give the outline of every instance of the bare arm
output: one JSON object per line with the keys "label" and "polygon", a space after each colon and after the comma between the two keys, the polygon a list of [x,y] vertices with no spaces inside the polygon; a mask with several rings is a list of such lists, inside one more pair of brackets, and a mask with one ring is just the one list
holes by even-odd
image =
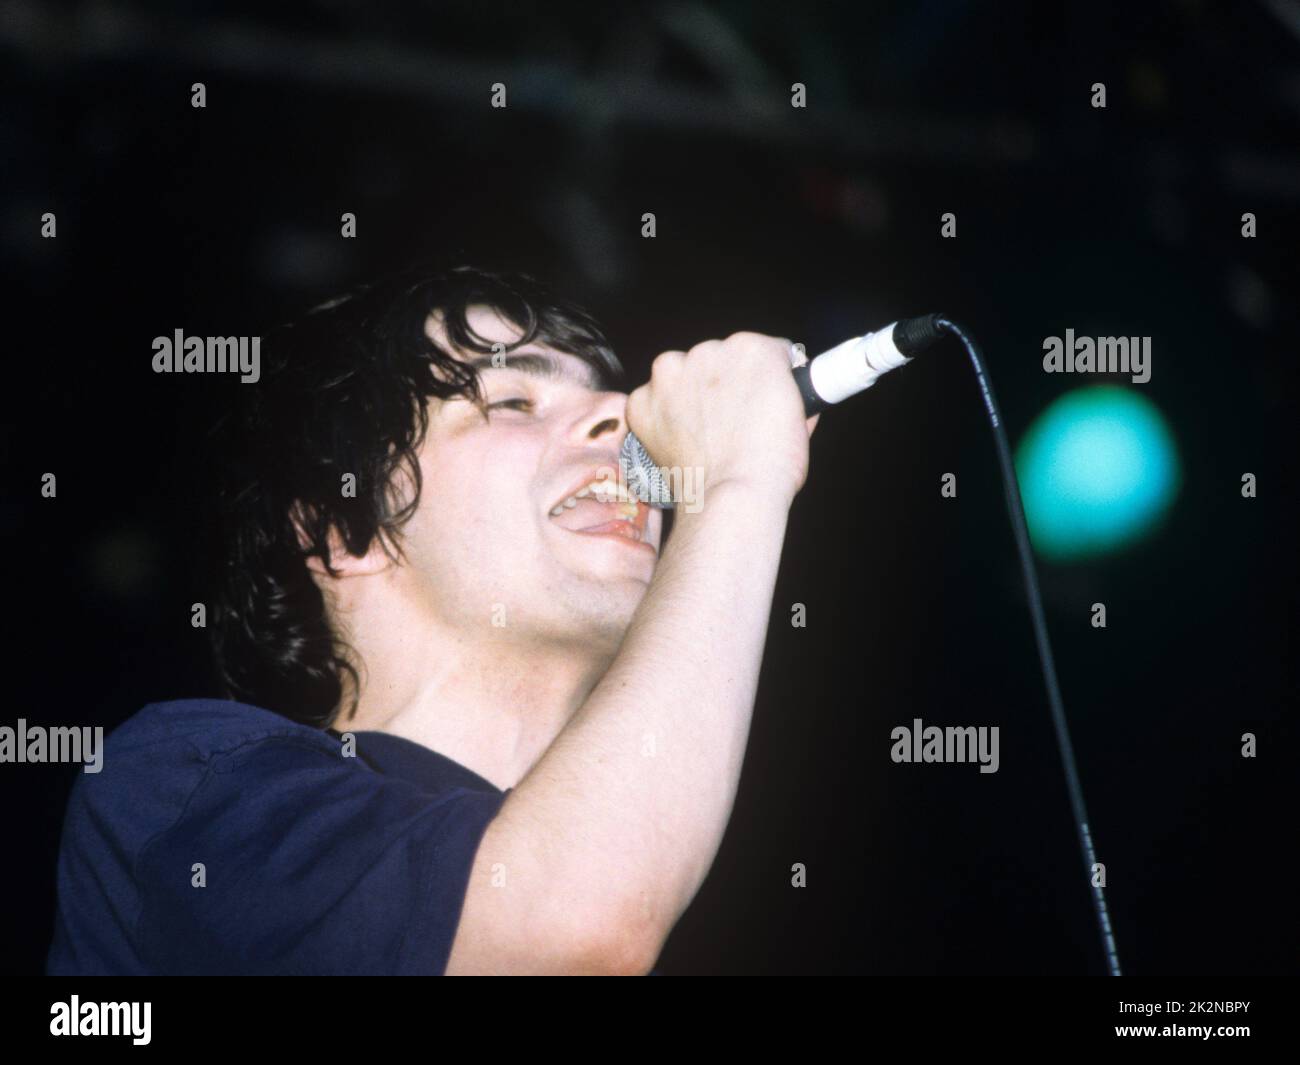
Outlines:
{"label": "bare arm", "polygon": [[[629,418],[649,448],[668,465],[704,465],[708,477],[703,506],[697,513],[682,512],[612,666],[545,754],[511,793],[480,844],[447,972],[645,972],[705,878],[732,810],[749,730],[760,662],[790,502],[806,474],[808,430],[789,370],[784,341],[740,333],[724,342],[709,342],[657,372],[647,393],[629,404]],[[717,397],[736,383],[715,378],[720,366],[735,378],[740,358],[757,393]],[[670,404],[677,426],[657,441],[641,433]],[[498,862],[505,866],[508,886],[493,888],[490,869]],[[757,424],[770,436],[765,446],[754,445]],[[726,435],[744,421],[748,427],[738,438]]]}

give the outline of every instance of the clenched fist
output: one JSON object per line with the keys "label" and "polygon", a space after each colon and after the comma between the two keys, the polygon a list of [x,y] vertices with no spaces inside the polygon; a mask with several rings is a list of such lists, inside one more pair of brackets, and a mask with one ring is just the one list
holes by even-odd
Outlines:
{"label": "clenched fist", "polygon": [[723,340],[702,341],[687,352],[667,351],[655,358],[649,382],[631,393],[627,405],[627,423],[658,464],[667,468],[702,469],[707,490],[729,482],[740,484],[788,506],[807,478],[810,438],[820,416],[806,419],[801,394],[791,374],[792,354],[789,340],[750,332],[737,332]]}

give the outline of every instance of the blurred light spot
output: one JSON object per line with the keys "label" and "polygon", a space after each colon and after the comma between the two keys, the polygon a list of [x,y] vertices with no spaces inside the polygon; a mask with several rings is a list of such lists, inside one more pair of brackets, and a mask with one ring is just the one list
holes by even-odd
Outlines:
{"label": "blurred light spot", "polygon": [[1036,551],[1045,558],[1059,561],[1107,553],[1140,539],[1156,526],[1174,499],[1181,481],[1181,469],[1172,434],[1157,407],[1134,390],[1110,384],[1077,389],[1054,402],[1029,427],[1017,448],[1016,461],[1028,526]]}

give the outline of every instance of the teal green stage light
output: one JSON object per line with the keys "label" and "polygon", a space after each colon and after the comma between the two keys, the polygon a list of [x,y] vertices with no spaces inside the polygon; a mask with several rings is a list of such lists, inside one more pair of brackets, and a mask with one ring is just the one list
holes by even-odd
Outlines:
{"label": "teal green stage light", "polygon": [[1098,385],[1075,390],[1052,403],[1031,425],[1020,442],[1015,461],[1029,531],[1036,551],[1047,560],[1065,561],[1108,553],[1141,539],[1157,526],[1173,501],[1181,482],[1181,468],[1171,431],[1156,405],[1131,389],[1113,385]]}

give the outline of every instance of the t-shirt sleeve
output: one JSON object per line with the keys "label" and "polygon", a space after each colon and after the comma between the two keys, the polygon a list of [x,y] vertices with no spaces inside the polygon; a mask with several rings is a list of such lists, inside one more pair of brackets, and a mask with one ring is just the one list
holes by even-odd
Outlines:
{"label": "t-shirt sleeve", "polygon": [[213,761],[176,823],[150,841],[140,853],[136,873],[142,901],[137,938],[147,964],[158,973],[336,974],[440,974],[444,971],[462,910],[470,871],[482,836],[506,796],[459,787],[431,793],[410,782],[381,775],[337,752],[289,736],[257,741]]}

